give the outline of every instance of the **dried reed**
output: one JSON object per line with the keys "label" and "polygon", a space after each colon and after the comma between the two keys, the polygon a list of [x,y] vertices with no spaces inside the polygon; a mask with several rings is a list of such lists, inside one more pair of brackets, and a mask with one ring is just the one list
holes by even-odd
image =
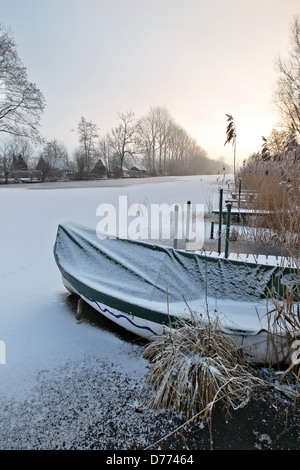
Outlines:
{"label": "dried reed", "polygon": [[275,155],[272,159],[252,158],[240,173],[243,188],[247,194],[252,194],[251,207],[254,212],[266,211],[264,216],[260,215],[255,218],[256,241],[260,241],[280,246],[283,264],[287,259],[291,272],[290,279],[286,279],[285,291],[279,295],[269,289],[267,295],[271,308],[268,313],[268,320],[271,340],[278,333],[286,335],[287,345],[291,345],[293,339],[299,337],[300,331],[300,314],[299,310],[300,288],[300,208],[299,204],[300,196],[300,147],[287,148],[282,152]]}
{"label": "dried reed", "polygon": [[154,409],[169,408],[185,416],[187,420],[200,418],[204,421],[209,420],[215,403],[221,404],[223,409],[229,412],[231,409],[235,410],[244,406],[248,403],[254,386],[261,385],[260,380],[254,377],[251,373],[242,353],[237,347],[235,342],[220,328],[218,319],[207,325],[194,321],[190,324],[183,322],[178,328],[171,330],[169,335],[160,336],[146,347],[143,355],[151,362],[146,378],[154,386],[154,393],[149,403]]}
{"label": "dried reed", "polygon": [[[244,197],[248,199],[246,203],[246,207],[251,208],[256,215],[255,220],[255,225],[258,233],[263,241],[267,240],[283,247],[283,251],[291,256],[295,256],[299,257],[300,237],[300,209],[299,205],[300,195],[300,175],[299,166],[289,169],[289,177],[283,178],[282,165],[275,164],[267,169],[263,167],[261,162],[255,167],[247,167],[241,171],[242,186],[244,190],[248,191]],[[251,202],[249,198],[251,195]]]}

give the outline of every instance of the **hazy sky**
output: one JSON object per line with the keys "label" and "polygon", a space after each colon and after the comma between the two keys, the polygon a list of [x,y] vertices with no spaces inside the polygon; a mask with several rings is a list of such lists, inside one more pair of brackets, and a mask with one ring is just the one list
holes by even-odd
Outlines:
{"label": "hazy sky", "polygon": [[237,131],[237,157],[240,162],[251,153],[260,149],[262,142],[261,136],[267,136],[278,118],[273,109],[272,97],[276,76],[274,63],[277,56],[286,56],[289,45],[289,27],[294,15],[300,14],[300,0],[0,0],[0,23],[11,29],[18,46],[19,54],[28,71],[29,79],[35,82],[46,98],[47,106],[43,116],[41,133],[48,140],[55,138],[65,143],[71,152],[77,144],[76,126],[81,116],[96,123],[102,136],[118,123],[118,113],[132,110],[139,118],[153,106],[165,106],[177,122],[183,126],[213,158],[225,157],[231,163],[233,152],[231,144],[224,147],[227,123],[225,113],[234,115]]}

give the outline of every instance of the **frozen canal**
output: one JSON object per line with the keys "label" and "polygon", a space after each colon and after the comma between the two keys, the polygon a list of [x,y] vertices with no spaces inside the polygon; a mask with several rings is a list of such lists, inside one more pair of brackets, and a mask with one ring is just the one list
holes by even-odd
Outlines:
{"label": "frozen canal", "polygon": [[[1,280],[0,321],[1,359],[4,364],[0,364],[0,449],[144,449],[177,427],[180,421],[166,412],[154,412],[146,406],[149,389],[144,380],[147,364],[142,355],[144,345],[134,337],[119,330],[106,320],[96,319],[91,309],[87,307],[80,323],[75,320],[76,302],[65,290],[53,257],[53,248],[58,223],[72,221],[93,227],[97,224],[96,210],[99,204],[108,203],[117,204],[118,196],[127,196],[130,203],[184,203],[188,200],[208,206],[218,196],[215,177],[167,178],[165,182],[140,181],[116,182],[109,186],[77,188],[73,187],[23,186],[0,188],[0,211],[1,217],[0,240],[0,276]],[[191,433],[190,449],[209,447],[209,432]],[[183,449],[183,442],[180,435],[168,440],[165,448]],[[260,439],[251,431],[250,448]],[[224,448],[231,447],[224,442]]]}
{"label": "frozen canal", "polygon": [[118,196],[127,196],[130,203],[183,203],[189,200],[206,203],[213,189],[212,183],[216,179],[206,177],[207,183],[201,182],[199,178],[177,179],[161,183],[147,183],[143,181],[114,182],[113,186],[98,187],[41,189],[49,186],[23,186],[0,188],[0,205],[1,221],[0,238],[1,264],[0,339],[5,346],[6,363],[0,365],[0,395],[1,399],[0,418],[1,429],[0,449],[53,448],[94,448],[111,449],[144,448],[163,433],[169,431],[171,426],[166,416],[159,417],[164,423],[156,433],[155,413],[149,411],[135,412],[135,408],[143,403],[146,392],[144,378],[147,363],[142,357],[143,345],[128,335],[119,333],[113,325],[110,330],[101,325],[101,319],[96,325],[84,319],[80,324],[75,320],[76,304],[65,291],[53,257],[53,248],[58,224],[70,220],[93,227],[97,224],[96,210],[99,204],[107,203],[118,204]]}

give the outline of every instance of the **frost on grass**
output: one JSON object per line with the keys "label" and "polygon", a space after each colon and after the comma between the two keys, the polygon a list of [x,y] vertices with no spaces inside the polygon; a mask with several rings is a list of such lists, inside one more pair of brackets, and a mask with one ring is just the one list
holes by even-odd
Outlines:
{"label": "frost on grass", "polygon": [[231,338],[222,332],[217,319],[208,325],[196,321],[192,324],[182,322],[182,326],[175,330],[171,330],[169,335],[162,336],[148,345],[144,352],[144,357],[150,360],[151,365],[147,375],[147,380],[153,384],[154,392],[150,402],[153,409],[166,408],[171,408],[177,412],[183,414],[187,420],[199,418],[204,421],[208,419],[215,404],[219,403],[227,410],[241,408],[247,404],[251,396],[251,392],[255,386],[263,385],[261,381],[253,376],[241,352]]}

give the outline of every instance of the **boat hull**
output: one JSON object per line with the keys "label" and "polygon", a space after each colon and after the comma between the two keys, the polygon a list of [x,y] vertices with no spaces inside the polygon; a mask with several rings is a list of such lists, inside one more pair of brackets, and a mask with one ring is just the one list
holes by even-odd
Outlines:
{"label": "boat hull", "polygon": [[86,297],[75,290],[66,279],[62,278],[64,285],[69,292],[77,295],[100,314],[121,327],[134,334],[142,338],[149,340],[151,340],[158,335],[163,334],[168,330],[165,325],[147,320],[139,317],[108,306],[98,301]]}
{"label": "boat hull", "polygon": [[[235,261],[153,245],[131,240],[99,238],[95,230],[73,224],[59,225],[54,250],[55,259],[67,290],[78,295],[102,315],[129,331],[146,339],[152,339],[167,332],[178,325],[178,319],[191,320],[191,312],[195,312],[208,323],[217,317],[225,334],[229,334],[252,362],[259,363],[274,363],[290,361],[286,331],[276,330],[269,331],[274,319],[269,315],[274,309],[271,301],[273,293],[279,298],[289,285],[291,295],[297,295],[293,287],[299,285],[299,272],[290,268]],[[300,301],[295,297],[295,306]]]}
{"label": "boat hull", "polygon": [[[291,361],[291,352],[285,335],[272,335],[263,329],[258,332],[253,334],[246,331],[224,331],[224,334],[229,335],[232,340],[236,343],[237,348],[241,350],[249,362],[256,364],[269,364],[285,363],[289,364]],[[167,325],[167,316],[165,323],[157,323],[116,309],[108,306],[100,302],[86,297],[75,290],[67,280],[62,277],[63,283],[67,290],[71,293],[77,295],[100,314],[124,329],[140,337],[150,341],[156,340],[157,336],[168,334],[171,330]]]}

